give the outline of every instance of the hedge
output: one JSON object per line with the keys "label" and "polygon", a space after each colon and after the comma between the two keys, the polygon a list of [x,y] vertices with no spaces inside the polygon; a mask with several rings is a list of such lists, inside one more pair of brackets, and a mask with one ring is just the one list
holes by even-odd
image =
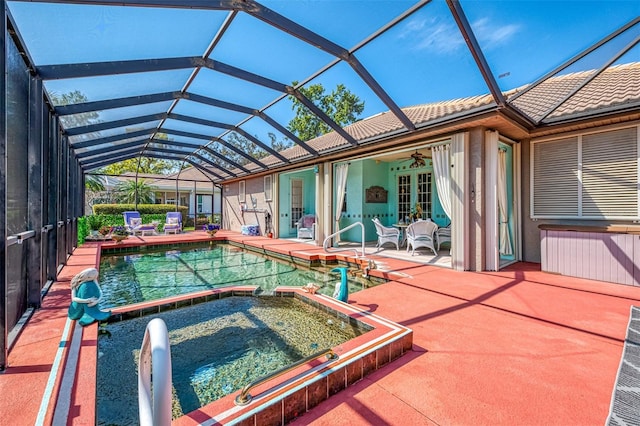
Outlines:
{"label": "hedge", "polygon": [[[137,208],[135,204],[98,204],[93,206],[93,214],[121,214],[126,211],[138,211],[141,215],[150,214],[162,214],[164,215],[168,212],[172,212],[176,210],[176,206],[171,204],[137,204]],[[188,213],[188,206],[178,206],[177,211],[181,211],[184,220]]]}

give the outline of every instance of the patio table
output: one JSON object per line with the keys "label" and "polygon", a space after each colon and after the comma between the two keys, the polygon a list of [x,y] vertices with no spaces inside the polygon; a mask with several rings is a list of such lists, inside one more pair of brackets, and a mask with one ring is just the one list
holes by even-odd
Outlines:
{"label": "patio table", "polygon": [[399,229],[401,236],[401,240],[400,247],[404,246],[405,245],[407,240],[406,229],[409,225],[410,224],[404,223],[398,223],[396,224],[392,224],[392,226]]}

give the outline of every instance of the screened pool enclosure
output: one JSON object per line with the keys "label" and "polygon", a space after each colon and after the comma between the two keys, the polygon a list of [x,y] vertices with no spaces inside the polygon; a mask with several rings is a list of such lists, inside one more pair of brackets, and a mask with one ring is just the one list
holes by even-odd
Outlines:
{"label": "screened pool enclosure", "polygon": [[[47,288],[77,244],[77,219],[84,215],[86,175],[126,159],[153,158],[174,161],[177,167],[195,167],[218,186],[248,177],[290,172],[325,162],[348,161],[350,156],[372,156],[381,146],[406,150],[423,134],[434,133],[450,122],[484,120],[490,113],[509,121],[513,137],[527,138],[532,131],[557,125],[560,106],[612,66],[639,61],[640,7],[636,2],[564,2],[561,6],[547,2],[457,1],[255,1],[251,0],[3,1],[1,65],[6,78],[0,81],[0,147],[5,159],[0,171],[2,269],[0,331],[0,371],[6,367],[8,353],[31,309],[37,309]],[[308,94],[320,86],[329,93],[342,85],[364,102],[363,112],[355,118],[365,127],[371,117],[384,118],[379,129],[345,128]],[[530,103],[538,86],[554,76],[591,70],[588,76],[563,90],[553,102]],[[330,131],[320,144],[317,138],[304,138],[290,125],[298,109]],[[638,108],[637,100],[599,110],[600,116]],[[447,114],[434,117],[413,106],[440,103]],[[464,110],[447,110],[446,100],[468,99]]]}

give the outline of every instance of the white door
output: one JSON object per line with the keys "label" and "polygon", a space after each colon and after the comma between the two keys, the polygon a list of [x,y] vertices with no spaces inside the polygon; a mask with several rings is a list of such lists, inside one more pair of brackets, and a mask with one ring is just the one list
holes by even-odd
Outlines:
{"label": "white door", "polygon": [[291,233],[296,234],[297,232],[297,223],[303,215],[303,179],[291,179],[290,204],[290,223]]}

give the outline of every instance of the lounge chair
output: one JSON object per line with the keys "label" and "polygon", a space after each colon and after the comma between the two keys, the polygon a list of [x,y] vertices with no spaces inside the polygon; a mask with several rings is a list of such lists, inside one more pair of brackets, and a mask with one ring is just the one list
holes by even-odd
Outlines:
{"label": "lounge chair", "polygon": [[156,226],[153,224],[143,224],[141,217],[139,212],[135,211],[127,211],[123,213],[124,221],[125,225],[125,229],[129,232],[134,235],[154,235],[156,232]]}
{"label": "lounge chair", "polygon": [[315,215],[303,215],[297,223],[297,238],[301,239],[304,238],[313,239],[315,238],[316,220]]}
{"label": "lounge chair", "polygon": [[382,225],[378,218],[373,218],[372,220],[376,228],[376,232],[378,237],[378,241],[376,247],[381,248],[383,244],[387,243],[391,243],[395,244],[397,251],[399,248],[400,230],[396,228],[392,227],[387,227]]}
{"label": "lounge chair", "polygon": [[166,212],[166,218],[164,226],[164,234],[172,233],[176,234],[182,232],[182,214],[179,212]]}
{"label": "lounge chair", "polygon": [[438,227],[435,223],[429,220],[419,220],[411,224],[406,228],[407,236],[407,252],[411,246],[411,255],[413,256],[416,249],[423,247],[431,249],[437,257],[438,253],[435,247],[436,241],[436,234]]}

